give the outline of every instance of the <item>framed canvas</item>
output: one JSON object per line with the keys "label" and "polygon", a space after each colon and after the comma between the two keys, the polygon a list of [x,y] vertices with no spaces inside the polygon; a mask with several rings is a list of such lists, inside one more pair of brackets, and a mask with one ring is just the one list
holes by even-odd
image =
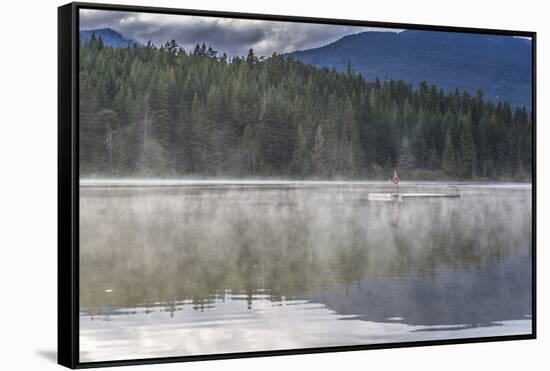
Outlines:
{"label": "framed canvas", "polygon": [[536,36],[534,32],[469,28],[81,3],[72,3],[59,8],[58,333],[58,363],[73,368],[527,339],[536,337],[536,259],[535,56]]}

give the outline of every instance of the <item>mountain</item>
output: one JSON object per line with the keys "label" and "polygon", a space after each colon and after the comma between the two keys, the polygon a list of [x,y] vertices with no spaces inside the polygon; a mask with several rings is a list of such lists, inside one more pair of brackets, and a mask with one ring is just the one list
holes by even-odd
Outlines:
{"label": "mountain", "polygon": [[292,53],[295,58],[316,66],[333,67],[340,71],[345,71],[349,60],[356,72],[361,73],[368,81],[377,78],[381,80],[400,79],[416,85],[423,80],[449,91],[456,88],[475,94],[478,89],[482,90],[486,98],[494,101],[507,100],[514,106],[522,106],[531,107],[532,60],[531,55],[531,40],[509,36],[414,30],[406,30],[399,33],[370,31],[346,36],[337,41],[322,47]]}
{"label": "mountain", "polygon": [[122,47],[133,46],[135,43],[139,46],[143,46],[142,44],[134,40],[125,38],[118,32],[112,29],[108,28],[103,28],[105,29],[80,30],[80,42],[84,43],[90,40],[94,33],[97,38],[101,37],[105,45],[113,47]]}

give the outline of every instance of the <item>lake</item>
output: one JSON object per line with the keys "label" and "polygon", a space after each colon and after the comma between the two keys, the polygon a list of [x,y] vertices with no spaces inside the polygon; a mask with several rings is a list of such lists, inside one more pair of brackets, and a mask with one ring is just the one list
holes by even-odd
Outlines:
{"label": "lake", "polygon": [[[371,344],[531,333],[532,186],[523,184],[457,184],[462,198],[408,199],[398,203],[368,201],[368,192],[390,192],[387,182],[195,181],[81,181],[80,194],[80,362],[334,346]],[[403,192],[450,192],[448,183],[401,183]]]}

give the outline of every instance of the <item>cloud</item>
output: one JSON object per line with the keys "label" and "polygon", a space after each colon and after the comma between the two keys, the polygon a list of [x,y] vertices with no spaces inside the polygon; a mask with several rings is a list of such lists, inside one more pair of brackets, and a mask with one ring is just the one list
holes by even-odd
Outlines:
{"label": "cloud", "polygon": [[365,27],[287,22],[237,19],[213,17],[142,13],[117,11],[93,10],[81,10],[80,17],[80,29],[111,28],[121,33],[124,37],[136,40],[145,44],[150,40],[156,45],[162,45],[167,41],[174,39],[187,50],[192,50],[195,45],[203,42],[221,52],[225,52],[230,55],[245,55],[250,48],[254,49],[256,54],[268,56],[274,52],[282,53],[318,47],[335,41],[346,35],[372,30],[387,31],[400,31],[396,29],[375,29]]}

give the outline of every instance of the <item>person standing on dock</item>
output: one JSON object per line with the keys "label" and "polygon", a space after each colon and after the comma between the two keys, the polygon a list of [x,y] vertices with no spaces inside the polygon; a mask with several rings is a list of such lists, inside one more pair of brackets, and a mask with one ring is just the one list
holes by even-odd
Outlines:
{"label": "person standing on dock", "polygon": [[394,194],[398,195],[399,193],[399,185],[400,179],[398,175],[396,170],[394,170],[394,174],[391,180],[394,188]]}

